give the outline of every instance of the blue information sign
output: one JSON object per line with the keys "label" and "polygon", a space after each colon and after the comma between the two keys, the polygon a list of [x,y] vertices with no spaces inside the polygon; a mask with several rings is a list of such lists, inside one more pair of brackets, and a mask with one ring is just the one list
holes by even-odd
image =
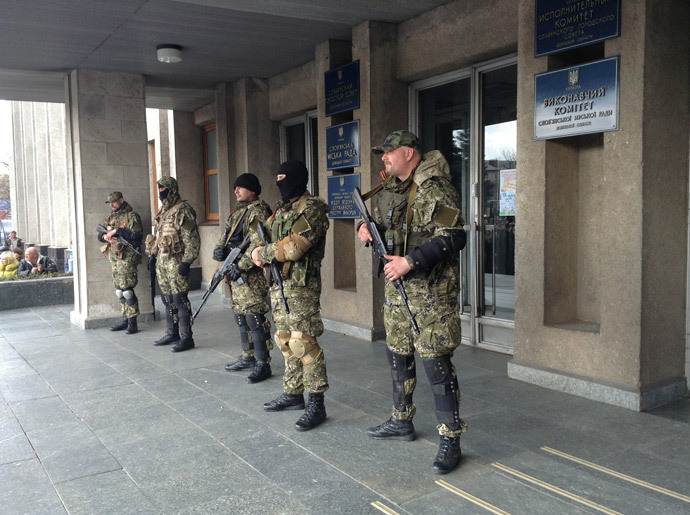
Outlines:
{"label": "blue information sign", "polygon": [[360,151],[359,120],[329,127],[326,130],[327,170],[333,170],[360,166]]}
{"label": "blue information sign", "polygon": [[336,114],[360,108],[360,85],[359,60],[358,60],[335,69],[325,72],[325,116],[332,116]]}
{"label": "blue information sign", "polygon": [[352,198],[352,194],[355,188],[360,188],[360,174],[345,174],[328,177],[328,204],[330,209],[328,215],[329,218],[360,218],[360,213]]}
{"label": "blue information sign", "polygon": [[537,0],[535,6],[535,56],[539,57],[590,44],[611,38],[620,36],[620,18],[621,0]]}
{"label": "blue information sign", "polygon": [[535,140],[550,139],[599,132],[614,131],[619,129],[619,56],[541,74],[535,76]]}

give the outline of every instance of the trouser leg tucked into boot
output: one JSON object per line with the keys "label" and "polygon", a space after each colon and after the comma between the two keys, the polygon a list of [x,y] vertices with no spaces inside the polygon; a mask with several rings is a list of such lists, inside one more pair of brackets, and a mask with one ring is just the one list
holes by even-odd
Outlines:
{"label": "trouser leg tucked into boot", "polygon": [[235,319],[239,329],[240,338],[241,342],[242,354],[234,363],[227,364],[224,369],[227,371],[238,371],[248,369],[253,367],[255,363],[255,358],[249,354],[252,349],[252,345],[249,341],[247,322],[245,315],[235,313]]}
{"label": "trouser leg tucked into boot", "polygon": [[132,317],[127,319],[127,325],[126,334],[134,334],[138,332],[137,318],[136,317]]}
{"label": "trouser leg tucked into boot", "polygon": [[259,313],[247,313],[246,318],[248,326],[251,332],[254,349],[255,364],[252,371],[247,378],[247,382],[252,383],[257,383],[269,378],[272,374],[271,368],[269,362],[269,353],[266,341],[267,336],[263,327],[265,320],[264,315]]}
{"label": "trouser leg tucked into boot", "polygon": [[367,433],[371,438],[380,439],[411,441],[415,439],[415,431],[411,419],[398,418],[404,414],[411,417],[414,413],[414,406],[412,402],[412,396],[416,383],[416,373],[414,356],[406,356],[394,353],[387,349],[388,358],[390,363],[393,386],[394,415],[382,424],[368,429]]}
{"label": "trouser leg tucked into boot", "polygon": [[128,319],[124,317],[123,317],[121,321],[108,329],[111,331],[119,331],[127,329],[128,325]]}
{"label": "trouser leg tucked into boot", "polygon": [[166,307],[166,333],[158,340],[154,342],[154,346],[159,346],[168,345],[179,341],[179,324],[174,321],[175,315],[175,309],[171,295],[161,295],[163,302]]}
{"label": "trouser leg tucked into boot", "polygon": [[459,389],[454,367],[451,362],[450,355],[440,356],[440,357],[424,359],[424,364],[427,375],[431,384],[436,406],[437,417],[439,422],[440,439],[439,450],[432,467],[435,474],[446,474],[457,467],[461,459],[460,438],[464,424],[459,417]]}
{"label": "trouser leg tucked into boot", "polygon": [[305,431],[310,430],[316,427],[326,420],[327,416],[324,404],[324,393],[309,393],[309,397],[308,404],[303,415],[298,420],[295,425],[295,429],[298,431]]}
{"label": "trouser leg tucked into boot", "polygon": [[[127,318],[123,315],[122,319],[120,322],[109,328],[110,331],[119,331],[127,329]],[[119,289],[115,289],[115,293],[119,300],[122,305],[122,310],[124,314],[124,305],[126,301],[124,295],[123,290]]]}
{"label": "trouser leg tucked into boot", "polygon": [[173,300],[178,310],[178,314],[180,337],[180,341],[172,347],[171,352],[181,352],[192,349],[196,346],[192,337],[191,322],[191,306],[187,297],[187,293],[186,293],[173,294]]}

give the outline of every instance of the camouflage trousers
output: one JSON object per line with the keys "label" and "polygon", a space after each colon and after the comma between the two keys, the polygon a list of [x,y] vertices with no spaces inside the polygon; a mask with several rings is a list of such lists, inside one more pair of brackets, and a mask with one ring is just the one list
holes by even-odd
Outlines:
{"label": "camouflage trousers", "polygon": [[158,257],[156,261],[156,271],[158,284],[163,295],[170,295],[180,293],[187,293],[189,290],[189,276],[181,276],[178,272],[178,268],[181,261],[181,255],[166,257]]}
{"label": "camouflage trousers", "polygon": [[[320,292],[314,292],[307,288],[285,288],[289,314],[285,312],[282,301],[279,288],[275,286],[270,289],[270,297],[274,322],[278,331],[288,335],[293,331],[316,337],[322,335],[324,330],[320,312]],[[305,364],[277,341],[278,345],[285,357],[285,370],[283,378],[283,388],[286,393],[293,394],[300,394],[305,390],[311,393],[323,393],[329,389],[325,358],[322,351],[312,363]]]}
{"label": "camouflage trousers", "polygon": [[[248,313],[256,313],[266,315],[270,308],[267,298],[268,294],[268,289],[265,278],[262,271],[258,269],[253,269],[242,274],[242,285],[235,281],[231,282],[231,298],[233,310],[237,315],[245,315]],[[273,343],[271,337],[271,324],[267,317],[263,324],[263,328],[266,339],[267,350],[270,352],[273,348]],[[253,357],[254,353],[253,336],[252,331],[248,330],[249,347],[248,351],[243,349],[242,355],[246,357]]]}
{"label": "camouflage trousers", "polygon": [[[386,341],[390,352],[405,356],[413,356],[416,349],[422,359],[451,355],[461,342],[461,328],[456,297],[440,298],[427,292],[408,292],[411,310],[420,329],[420,334],[415,334],[405,310],[395,290],[395,295],[388,295],[384,308],[384,323],[387,337]],[[412,420],[416,412],[416,406],[411,402],[402,410],[392,407],[391,417],[401,420]],[[451,437],[457,437],[468,429],[466,423],[460,419],[460,429],[455,430],[442,423],[437,427],[439,434]],[[403,382],[404,392],[411,400],[416,384],[416,372]],[[462,399],[459,387],[457,393],[458,408]],[[452,377],[457,378],[455,367],[452,365]],[[408,369],[412,372],[415,368],[414,360]]]}
{"label": "camouflage trousers", "polygon": [[[129,289],[134,290],[138,283],[137,265],[136,264],[126,260],[111,259],[111,264],[113,284],[116,290],[125,290]],[[133,318],[140,314],[138,302],[134,296],[134,303],[129,305],[124,298],[120,298],[122,316],[126,318]]]}

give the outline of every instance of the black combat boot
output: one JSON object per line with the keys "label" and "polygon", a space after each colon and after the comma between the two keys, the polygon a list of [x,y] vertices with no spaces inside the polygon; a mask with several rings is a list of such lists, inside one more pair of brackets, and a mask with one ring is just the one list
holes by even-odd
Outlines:
{"label": "black combat boot", "polygon": [[172,303],[172,297],[168,295],[161,295],[166,308],[166,321],[167,325],[166,332],[163,337],[155,341],[153,345],[156,346],[162,346],[175,343],[179,341],[179,324],[174,321],[174,315]]}
{"label": "black combat boot", "polygon": [[125,317],[123,317],[122,321],[115,325],[109,328],[110,331],[119,331],[127,329],[128,325],[128,319]]}
{"label": "black combat boot", "polygon": [[304,413],[295,424],[295,429],[298,431],[307,431],[316,427],[326,420],[327,416],[324,404],[324,393],[309,393],[309,397],[308,404]]}
{"label": "black combat boot", "polygon": [[137,319],[136,317],[132,317],[127,319],[127,325],[126,334],[134,334],[138,332]]}
{"label": "black combat boot", "polygon": [[238,371],[253,368],[256,362],[255,357],[249,356],[241,355],[236,362],[226,365],[225,368],[226,371]]}
{"label": "black combat boot", "polygon": [[380,425],[367,429],[367,435],[374,439],[380,439],[410,441],[414,440],[416,436],[412,421],[408,420],[400,420],[392,417]]}
{"label": "black combat boot", "polygon": [[276,399],[263,405],[263,410],[274,412],[274,411],[293,410],[300,410],[305,409],[305,403],[303,394],[292,394],[284,393]]}
{"label": "black combat boot", "polygon": [[181,352],[195,348],[195,343],[192,337],[191,322],[190,311],[186,293],[172,295],[178,311],[179,328],[180,336],[180,341],[171,348],[171,352]]}
{"label": "black combat boot", "polygon": [[247,378],[247,382],[251,384],[260,382],[265,380],[272,376],[272,371],[269,363],[262,361],[256,361],[252,371]]}
{"label": "black combat boot", "polygon": [[433,471],[437,474],[446,474],[456,468],[460,461],[461,456],[460,441],[460,437],[448,437],[441,434],[440,441],[439,450],[433,464]]}

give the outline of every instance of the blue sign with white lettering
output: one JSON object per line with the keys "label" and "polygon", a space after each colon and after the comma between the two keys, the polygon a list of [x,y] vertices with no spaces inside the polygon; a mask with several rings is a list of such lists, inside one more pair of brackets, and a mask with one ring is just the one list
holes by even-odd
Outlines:
{"label": "blue sign with white lettering", "polygon": [[360,83],[359,60],[353,62],[326,72],[325,75],[325,115],[330,116],[360,108]]}
{"label": "blue sign with white lettering", "polygon": [[537,0],[535,7],[535,58],[590,44],[620,36],[621,18],[620,14],[621,0]]}
{"label": "blue sign with white lettering", "polygon": [[610,58],[541,74],[535,75],[535,140],[540,140],[600,132],[619,130],[619,74],[620,56]]}
{"label": "blue sign with white lettering", "polygon": [[360,166],[360,151],[359,120],[354,121],[326,128],[327,169],[332,170],[356,167]]}
{"label": "blue sign with white lettering", "polygon": [[352,197],[355,188],[360,188],[360,174],[345,174],[328,177],[328,201],[329,209],[328,218],[350,218],[354,219],[362,217]]}

